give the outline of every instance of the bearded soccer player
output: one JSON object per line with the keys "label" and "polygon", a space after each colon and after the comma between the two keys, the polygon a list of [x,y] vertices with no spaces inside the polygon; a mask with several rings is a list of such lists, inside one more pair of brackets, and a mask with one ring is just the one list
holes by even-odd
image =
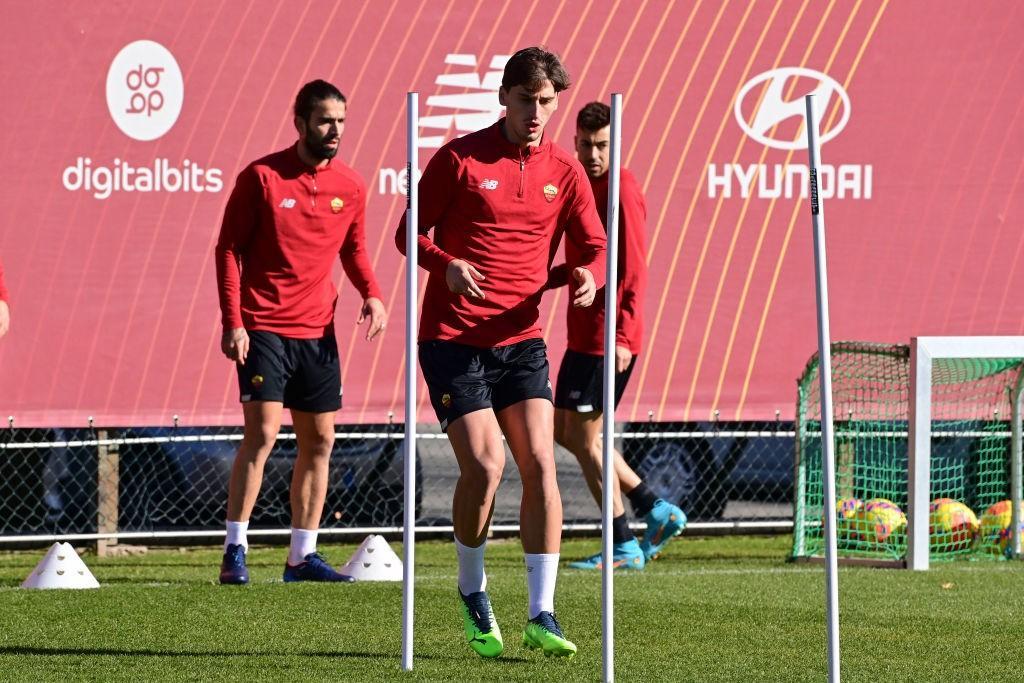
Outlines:
{"label": "bearded soccer player", "polygon": [[345,97],[336,87],[320,79],[302,86],[294,103],[294,122],[299,138],[294,145],[253,162],[241,172],[227,204],[216,252],[217,276],[223,325],[222,352],[236,364],[244,421],[244,435],[233,464],[228,493],[225,552],[219,581],[225,584],[246,584],[250,577],[245,563],[248,523],[260,489],[265,463],[276,440],[285,407],[291,412],[298,450],[290,490],[292,519],[291,542],[283,581],[352,581],[351,577],[336,572],[315,549],[326,494],[330,456],[334,440],[334,417],[341,404],[340,366],[333,322],[337,291],[331,277],[335,259],[340,258],[345,273],[363,299],[357,325],[369,320],[366,339],[372,341],[384,328],[386,315],[365,245],[365,184],[353,170],[336,158],[348,108]]}
{"label": "bearded soccer player", "polygon": [[[520,518],[529,600],[523,643],[548,655],[573,657],[577,647],[566,638],[555,615],[554,598],[563,511],[555,474],[552,395],[546,349],[538,322],[538,309],[553,256],[564,232],[578,257],[570,261],[575,306],[590,306],[603,277],[605,237],[585,173],[578,161],[545,137],[545,127],[558,106],[558,94],[569,86],[569,77],[557,56],[538,47],[518,51],[506,64],[498,97],[507,114],[492,126],[447,143],[429,162],[420,181],[418,262],[429,272],[419,332],[419,360],[434,410],[453,447],[460,469],[453,505],[459,596],[466,638],[471,648],[483,657],[497,657],[504,643],[489,600],[484,562],[485,543],[504,464],[503,433],[522,477]],[[402,220],[395,238],[404,254],[406,226]]]}
{"label": "bearded soccer player", "polygon": [[[576,456],[588,485],[600,508],[602,500],[603,472],[603,385],[605,308],[603,287],[596,297],[600,304],[585,308],[569,306],[567,313],[568,345],[557,376],[555,399],[555,440]],[[615,359],[615,405],[620,401],[642,345],[644,292],[647,278],[645,225],[647,208],[639,185],[632,173],[623,167],[620,171],[618,290]],[[619,452],[613,452],[615,468],[613,502],[613,561],[616,568],[641,569],[661,552],[670,539],[681,532],[688,520],[680,507],[657,497],[628,465]],[[610,107],[600,102],[590,102],[578,112],[575,139],[576,156],[586,169],[601,219],[607,229],[607,212],[610,127]],[[621,493],[629,498],[635,513],[646,521],[646,531],[641,544],[629,528]],[[602,569],[602,556],[600,552],[584,560],[569,565],[581,569]],[[567,268],[561,265],[552,270],[552,284],[566,284]],[[574,243],[566,242],[566,257],[570,262],[579,258]]]}

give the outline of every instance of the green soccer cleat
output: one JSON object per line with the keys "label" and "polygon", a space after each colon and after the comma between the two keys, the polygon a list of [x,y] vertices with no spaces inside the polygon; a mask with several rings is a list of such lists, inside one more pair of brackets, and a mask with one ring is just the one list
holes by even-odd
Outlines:
{"label": "green soccer cleat", "polygon": [[[633,539],[624,543],[613,543],[613,568],[617,570],[640,570],[644,569],[646,562],[645,556],[637,539]],[[602,553],[598,553],[585,559],[569,563],[569,568],[588,570],[601,570],[603,566],[603,558]]]}
{"label": "green soccer cleat", "polygon": [[686,515],[679,507],[660,498],[646,516],[646,522],[647,526],[641,546],[646,562],[650,562],[657,558],[671,539],[681,533],[688,521]]}
{"label": "green soccer cleat", "polygon": [[503,640],[486,592],[480,591],[464,597],[459,590],[461,610],[466,638],[471,648],[479,655],[486,658],[495,658],[502,654],[503,648]]}
{"label": "green soccer cleat", "polygon": [[570,659],[576,655],[577,646],[565,638],[554,614],[550,612],[544,611],[528,622],[523,634],[523,645],[528,649],[539,649],[543,651],[545,656],[565,657]]}

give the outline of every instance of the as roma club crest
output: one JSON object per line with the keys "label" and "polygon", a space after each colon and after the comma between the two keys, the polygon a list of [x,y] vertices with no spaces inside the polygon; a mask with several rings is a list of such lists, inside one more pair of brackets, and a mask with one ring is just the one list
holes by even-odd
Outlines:
{"label": "as roma club crest", "polygon": [[450,393],[444,393],[441,398],[442,405],[446,408],[450,408],[452,401]]}
{"label": "as roma club crest", "polygon": [[544,186],[543,191],[545,198],[548,202],[552,202],[557,196],[558,192],[558,188],[550,183]]}
{"label": "as roma club crest", "polygon": [[333,213],[337,214],[342,210],[344,206],[344,201],[340,198],[336,197],[331,200],[330,205]]}

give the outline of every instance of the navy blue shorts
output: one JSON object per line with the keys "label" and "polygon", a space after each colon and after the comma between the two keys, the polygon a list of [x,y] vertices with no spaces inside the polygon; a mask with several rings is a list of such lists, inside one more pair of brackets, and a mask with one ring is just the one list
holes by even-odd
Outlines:
{"label": "navy blue shorts", "polygon": [[[600,355],[584,354],[567,349],[562,361],[557,378],[554,407],[583,413],[603,411],[603,373],[604,357]],[[619,404],[623,395],[635,364],[637,356],[634,355],[626,370],[615,375],[615,407]]]}
{"label": "navy blue shorts", "polygon": [[271,401],[282,402],[286,408],[313,413],[334,412],[341,408],[340,362],[336,340],[332,331],[317,339],[295,339],[264,331],[248,331],[250,345],[245,365],[238,365],[238,377],[241,402],[258,401]]}
{"label": "navy blue shorts", "polygon": [[509,345],[491,348],[479,348],[450,341],[436,340],[419,342],[420,367],[427,385],[432,405],[444,432],[452,421],[477,410],[490,408],[497,412],[527,399],[542,398],[551,401],[552,395],[546,347],[542,339],[531,339]]}

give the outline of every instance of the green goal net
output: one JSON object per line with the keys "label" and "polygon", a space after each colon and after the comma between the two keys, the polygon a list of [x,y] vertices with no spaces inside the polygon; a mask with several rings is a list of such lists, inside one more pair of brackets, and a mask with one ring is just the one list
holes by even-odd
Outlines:
{"label": "green goal net", "polygon": [[[936,358],[932,364],[931,397],[929,520],[929,554],[932,561],[964,557],[1003,557],[1006,553],[1008,540],[1013,398],[1022,375],[1022,358]],[[907,555],[908,476],[909,463],[908,428],[912,386],[910,346],[837,341],[831,348],[836,474],[836,512],[839,556],[901,562]],[[793,558],[806,558],[825,555],[819,366],[817,353],[810,359],[798,383]]]}

